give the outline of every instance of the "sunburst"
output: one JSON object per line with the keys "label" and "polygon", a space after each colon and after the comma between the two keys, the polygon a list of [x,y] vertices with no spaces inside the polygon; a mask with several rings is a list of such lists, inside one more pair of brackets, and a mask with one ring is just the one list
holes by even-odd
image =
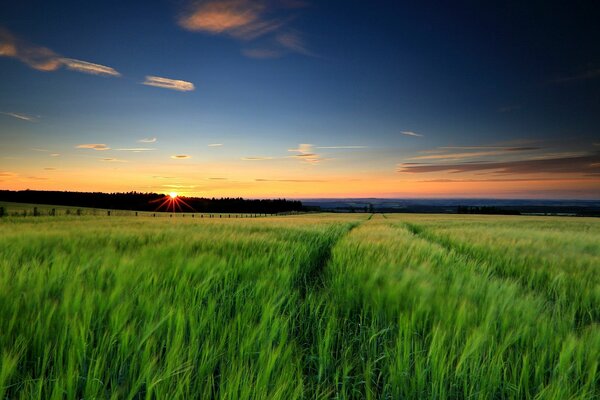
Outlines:
{"label": "sunburst", "polygon": [[153,201],[154,202],[161,202],[159,206],[156,209],[156,211],[160,211],[164,206],[165,211],[174,213],[179,212],[184,212],[182,205],[192,211],[196,211],[190,205],[183,200],[183,198],[179,196],[176,192],[172,192],[168,195]]}

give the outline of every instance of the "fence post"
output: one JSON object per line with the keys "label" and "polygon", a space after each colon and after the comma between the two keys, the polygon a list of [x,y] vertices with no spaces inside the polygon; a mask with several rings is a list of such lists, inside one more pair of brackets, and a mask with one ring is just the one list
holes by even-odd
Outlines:
{"label": "fence post", "polygon": [[79,216],[81,216],[81,209],[77,209],[76,211],[76,215]]}
{"label": "fence post", "polygon": [[52,208],[50,212],[50,216],[55,216],[56,214],[56,209],[54,208]]}
{"label": "fence post", "polygon": [[111,216],[111,211],[109,210],[107,210],[107,216],[111,217],[109,216]]}
{"label": "fence post", "polygon": [[33,216],[37,216],[35,217],[39,216],[38,209],[39,208],[35,207],[33,209]]}
{"label": "fence post", "polygon": [[136,210],[135,214],[136,218],[138,216],[138,212]]}

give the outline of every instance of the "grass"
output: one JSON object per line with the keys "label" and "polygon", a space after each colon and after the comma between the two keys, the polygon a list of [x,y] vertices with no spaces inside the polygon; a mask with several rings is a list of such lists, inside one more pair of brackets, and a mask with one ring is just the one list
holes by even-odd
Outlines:
{"label": "grass", "polygon": [[166,399],[189,398],[250,399],[347,399],[456,398],[600,399],[600,337],[599,314],[600,220],[579,218],[412,215],[321,214],[249,219],[213,219],[70,216],[50,217],[6,217],[0,220],[0,399]]}

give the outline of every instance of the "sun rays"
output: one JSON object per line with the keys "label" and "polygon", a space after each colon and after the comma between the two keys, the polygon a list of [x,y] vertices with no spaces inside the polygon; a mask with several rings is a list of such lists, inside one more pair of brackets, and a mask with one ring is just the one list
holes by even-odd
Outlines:
{"label": "sun rays", "polygon": [[176,213],[177,212],[192,211],[196,211],[187,203],[175,192],[170,192],[169,195],[163,197],[153,201],[154,202],[160,202],[159,206],[157,207],[155,211],[159,211],[164,210],[164,211]]}

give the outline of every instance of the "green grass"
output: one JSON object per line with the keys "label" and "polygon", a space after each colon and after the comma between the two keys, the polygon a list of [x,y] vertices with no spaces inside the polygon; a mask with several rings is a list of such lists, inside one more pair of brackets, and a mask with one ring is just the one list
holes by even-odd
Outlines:
{"label": "green grass", "polygon": [[600,399],[600,281],[600,220],[579,218],[409,215],[321,214],[253,219],[212,219],[72,216],[50,217],[7,217],[0,219],[0,399],[166,399],[189,398],[249,399],[461,399],[465,398]]}

